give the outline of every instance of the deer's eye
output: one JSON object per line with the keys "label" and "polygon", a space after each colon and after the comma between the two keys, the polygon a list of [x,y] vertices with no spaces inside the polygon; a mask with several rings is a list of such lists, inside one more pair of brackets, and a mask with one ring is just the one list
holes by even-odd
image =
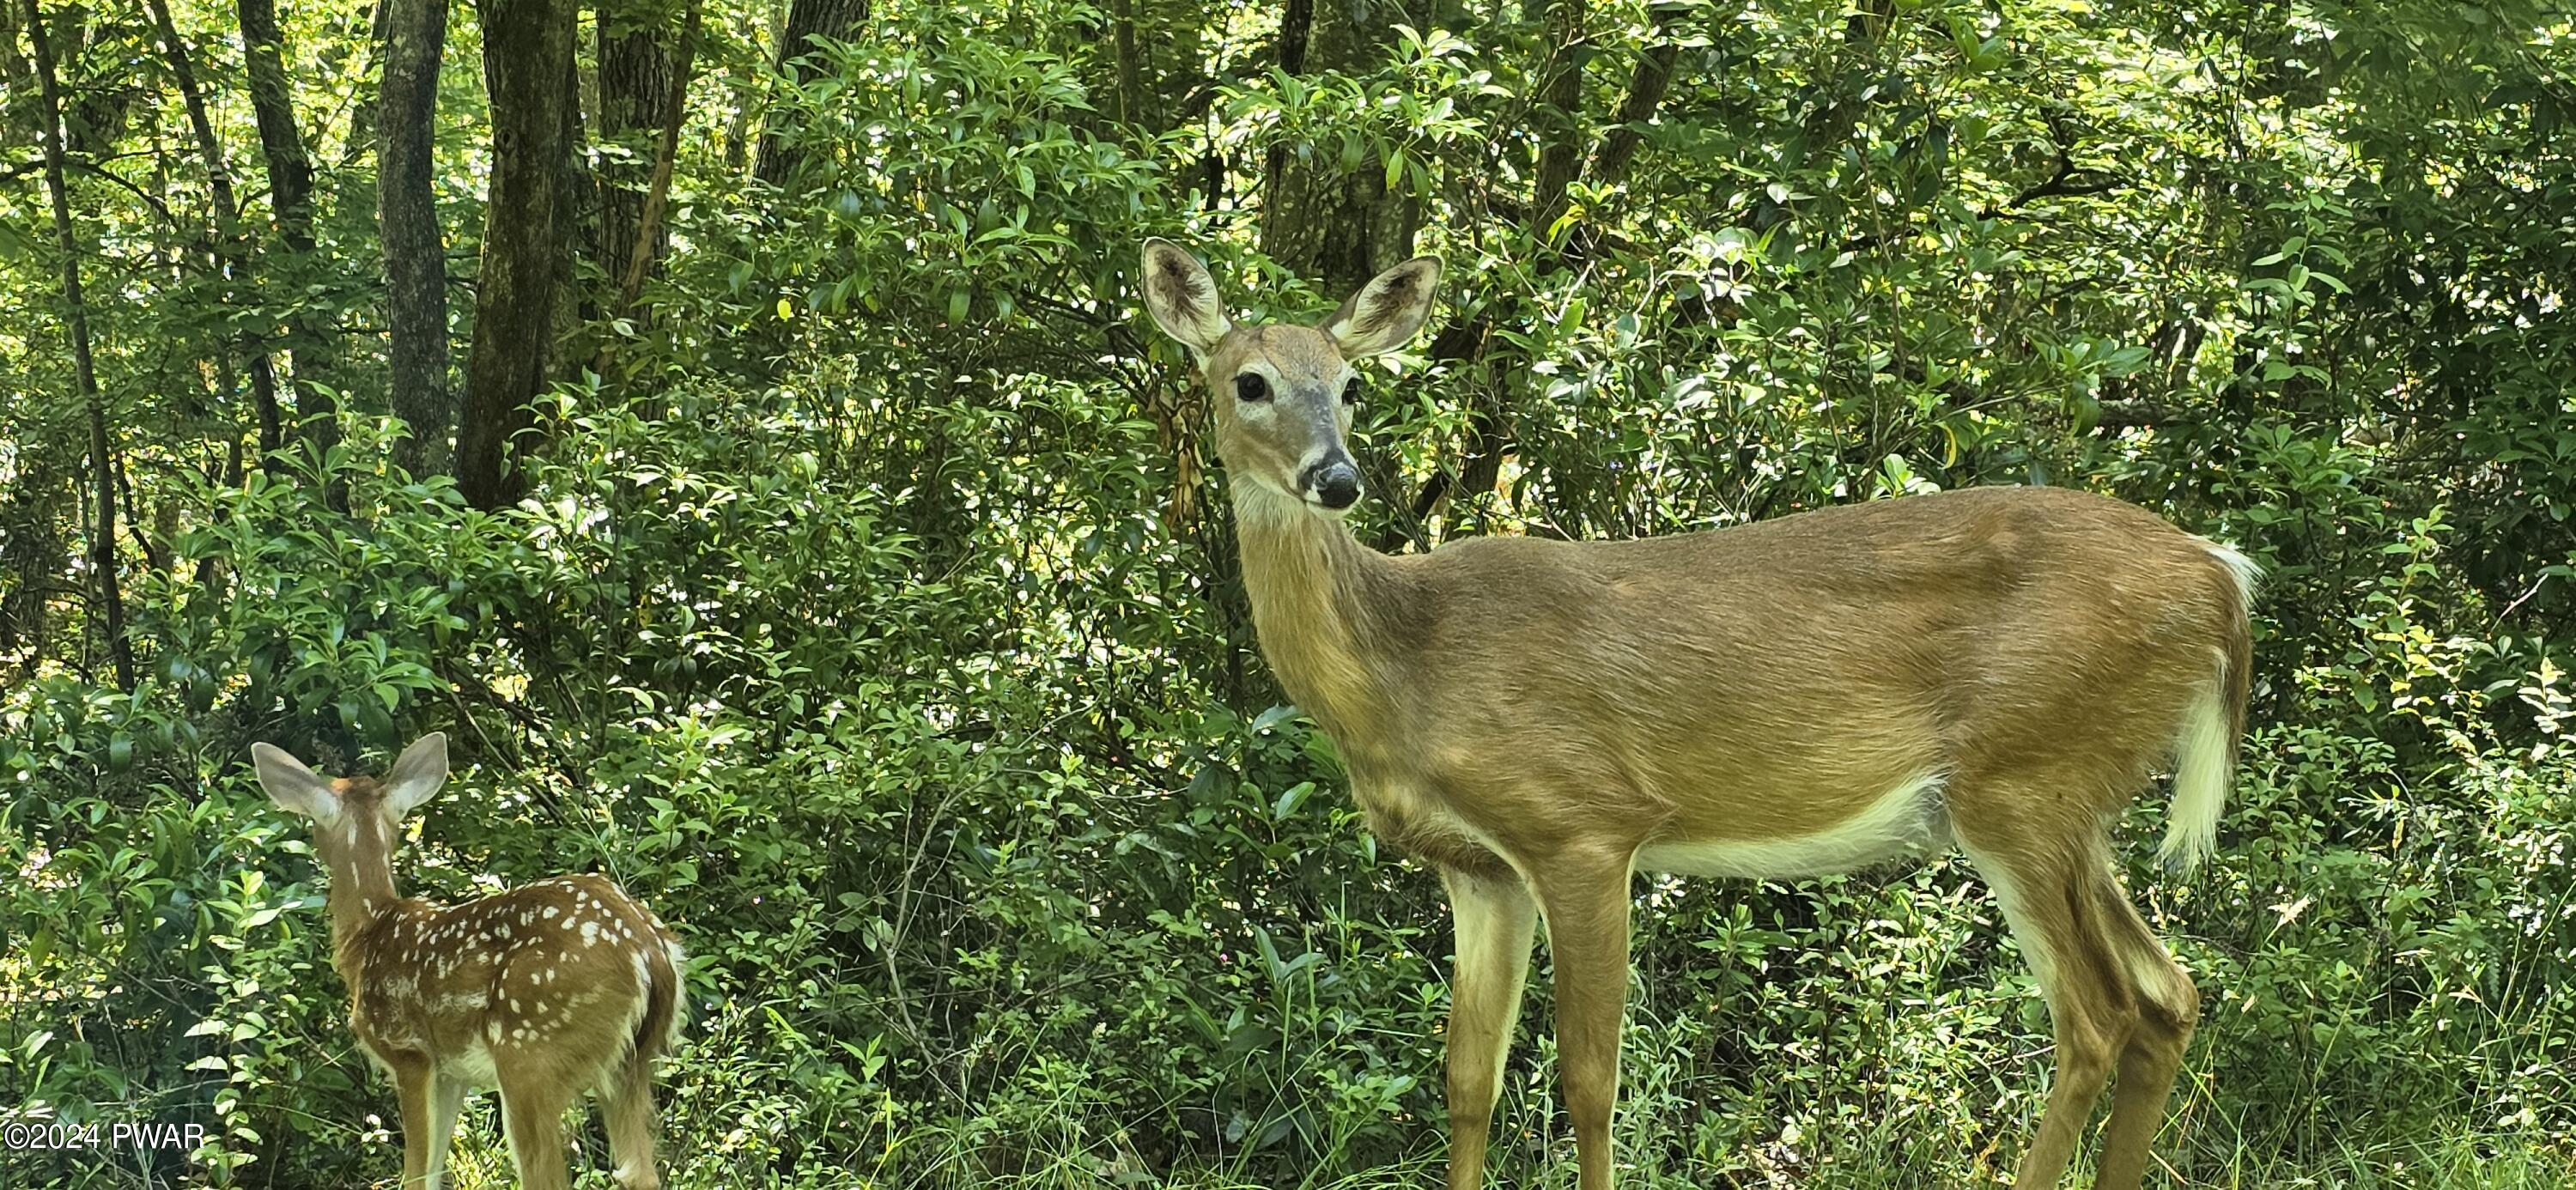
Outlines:
{"label": "deer's eye", "polygon": [[1354,377],[1347,382],[1342,391],[1341,399],[1344,405],[1356,405],[1361,393],[1361,382],[1359,378]]}
{"label": "deer's eye", "polygon": [[1235,379],[1235,389],[1239,399],[1248,402],[1257,402],[1269,399],[1270,394],[1265,377],[1258,374],[1247,372],[1238,375]]}

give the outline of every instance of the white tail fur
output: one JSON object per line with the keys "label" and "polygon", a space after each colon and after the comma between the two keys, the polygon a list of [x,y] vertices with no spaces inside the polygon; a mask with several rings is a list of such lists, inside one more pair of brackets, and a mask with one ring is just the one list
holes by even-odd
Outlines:
{"label": "white tail fur", "polygon": [[2217,827],[2232,782],[2233,740],[2221,686],[2215,683],[2207,696],[2195,702],[2188,712],[2177,743],[2173,796],[2167,812],[2167,832],[2158,852],[2159,861],[2175,871],[2188,872],[2214,851]]}
{"label": "white tail fur", "polygon": [[[2232,786],[2240,725],[2230,707],[2233,658],[2218,650],[2210,688],[2187,711],[2176,742],[2173,795],[2167,814],[2167,831],[2158,851],[2158,861],[2171,870],[2188,873],[2215,850],[2217,826]],[[2227,571],[2249,616],[2260,566],[2231,546],[2205,540],[2201,543]]]}

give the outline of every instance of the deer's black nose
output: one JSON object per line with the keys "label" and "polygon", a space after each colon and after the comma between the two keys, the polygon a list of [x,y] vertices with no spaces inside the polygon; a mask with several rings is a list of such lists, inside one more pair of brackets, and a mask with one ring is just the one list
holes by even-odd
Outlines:
{"label": "deer's black nose", "polygon": [[1358,499],[1361,489],[1360,478],[1353,461],[1346,456],[1326,458],[1309,468],[1305,476],[1305,485],[1314,500],[1328,509],[1341,510],[1349,507]]}

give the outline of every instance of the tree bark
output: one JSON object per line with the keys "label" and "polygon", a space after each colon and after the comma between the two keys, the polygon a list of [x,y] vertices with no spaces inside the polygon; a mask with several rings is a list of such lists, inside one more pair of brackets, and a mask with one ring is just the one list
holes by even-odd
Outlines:
{"label": "tree bark", "polygon": [[[780,71],[799,85],[816,76],[816,68],[798,60],[820,50],[815,37],[849,40],[870,15],[867,0],[793,0],[776,56]],[[754,170],[756,179],[774,186],[784,185],[802,159],[803,150],[784,134],[773,103],[772,116],[763,132]]]}
{"label": "tree bark", "polygon": [[[623,254],[623,272],[612,276],[615,292],[607,316],[622,319],[634,313],[647,276],[667,238],[663,229],[669,189],[675,167],[679,136],[686,118],[685,95],[692,72],[704,6],[691,0],[680,34],[672,86],[668,89],[653,158],[652,174],[629,244]],[[591,361],[592,372],[608,377],[619,337],[604,337]]]}
{"label": "tree bark", "polygon": [[520,482],[511,463],[526,452],[519,436],[533,424],[529,405],[549,374],[557,266],[557,211],[564,174],[567,83],[571,77],[575,14],[569,0],[485,0],[484,58],[493,132],[492,165],[465,402],[459,420],[456,467],[460,490],[469,502],[488,510],[514,501]]}
{"label": "tree bark", "polygon": [[1136,0],[1112,0],[1113,42],[1118,91],[1115,117],[1121,124],[1132,124],[1137,121],[1144,105],[1142,70],[1134,10]]}
{"label": "tree bark", "polygon": [[379,109],[382,101],[382,72],[391,39],[390,25],[394,7],[402,0],[376,0],[370,18],[370,35],[367,50],[371,57],[360,74],[374,74],[380,82],[375,90],[360,88],[353,104],[347,137],[344,141],[341,164],[353,164],[366,147],[378,146],[381,137]]}
{"label": "tree bark", "polygon": [[604,149],[597,175],[599,194],[598,240],[594,252],[612,286],[623,279],[633,256],[655,156],[648,148],[680,86],[676,60],[677,35],[665,16],[667,6],[647,0],[601,0],[595,24],[599,102],[598,135]]}
{"label": "tree bark", "polygon": [[119,687],[130,690],[135,686],[134,662],[126,635],[115,548],[117,510],[114,463],[103,397],[97,381],[80,268],[79,247],[68,199],[61,114],[62,104],[50,42],[37,0],[22,0],[33,49],[41,110],[41,148],[61,267],[67,331],[71,342],[76,382],[87,409],[90,472],[95,485],[96,512],[90,544],[91,566],[98,587],[106,641]]}
{"label": "tree bark", "polygon": [[620,317],[632,312],[648,272],[667,240],[663,224],[670,184],[675,170],[678,141],[686,118],[685,95],[693,70],[703,7],[693,0],[683,23],[671,86],[667,89],[650,180],[619,278],[615,312]]}
{"label": "tree bark", "polygon": [[[1568,189],[1583,165],[1586,138],[1581,113],[1581,71],[1588,48],[1584,43],[1587,12],[1582,0],[1548,0],[1541,15],[1543,59],[1530,118],[1541,141],[1525,226],[1536,253],[1536,266],[1541,273],[1558,273],[1570,263],[1565,244],[1550,244],[1550,233],[1570,208]],[[1434,346],[1435,355],[1445,348],[1482,355],[1494,387],[1475,389],[1455,492],[1471,498],[1491,492],[1499,481],[1502,464],[1515,442],[1506,393],[1535,379],[1518,347],[1505,346],[1488,354],[1484,349],[1491,337],[1474,328],[1461,328],[1469,333],[1454,341],[1445,335]],[[1453,492],[1444,475],[1436,475],[1417,499],[1416,506],[1427,520]],[[1526,314],[1507,310],[1502,317],[1519,322]]]}
{"label": "tree bark", "polygon": [[1649,44],[1642,50],[1634,67],[1614,124],[1605,134],[1586,171],[1586,180],[1597,185],[1614,185],[1622,180],[1644,138],[1643,126],[1653,118],[1669,88],[1678,60],[1680,44],[1672,38],[1672,24],[1687,10],[1678,4],[1658,3],[1650,6],[1652,25]]}
{"label": "tree bark", "polygon": [[394,464],[416,477],[446,471],[453,410],[447,377],[451,363],[444,242],[432,185],[436,99],[447,17],[448,0],[385,0],[386,51],[380,83],[378,212],[387,280],[391,408],[409,430],[393,447]]}
{"label": "tree bark", "polygon": [[[283,43],[273,0],[238,0],[237,9],[244,41],[247,82],[270,183],[270,200],[281,238],[300,266],[314,249],[314,170],[294,116],[291,90],[283,62]],[[336,353],[329,328],[319,325],[312,314],[299,315],[289,329],[288,355],[296,384],[297,412],[318,462],[339,441],[335,399],[324,385]],[[289,274],[304,273],[302,267],[292,267]],[[333,503],[342,502],[335,489]]]}
{"label": "tree bark", "polygon": [[[216,209],[216,256],[229,281],[228,299],[236,302],[255,289],[251,284],[255,262],[240,224],[241,208],[227,162],[213,128],[195,72],[191,50],[178,33],[166,0],[147,0],[200,154],[208,171]],[[280,421],[274,364],[268,350],[246,331],[237,338],[251,386],[261,459],[267,460],[280,444]]]}
{"label": "tree bark", "polygon": [[[1319,278],[1328,293],[1345,294],[1356,290],[1381,271],[1411,256],[1421,217],[1420,197],[1385,184],[1385,163],[1372,154],[1345,171],[1336,145],[1273,146],[1266,163],[1259,238],[1261,250],[1295,273]],[[1356,74],[1375,69],[1391,41],[1394,24],[1414,19],[1392,0],[1305,0],[1290,4],[1281,34],[1280,68],[1293,74],[1327,70]]]}
{"label": "tree bark", "polygon": [[[590,355],[573,348],[599,314],[598,296],[581,285],[577,257],[595,250],[598,233],[598,189],[590,164],[581,73],[576,52],[567,52],[564,65],[560,168],[551,245],[555,274],[550,307],[552,331],[548,339],[548,367],[544,383],[578,383]],[[578,43],[579,0],[570,0],[565,20],[575,22],[573,41]]]}
{"label": "tree bark", "polygon": [[[1528,229],[1535,241],[1546,246],[1554,229],[1569,209],[1568,189],[1582,167],[1584,140],[1581,112],[1581,66],[1588,47],[1582,44],[1585,15],[1583,0],[1548,0],[1542,22],[1541,44],[1547,52],[1532,117],[1542,139],[1535,174]],[[1541,261],[1553,260],[1562,263],[1562,252],[1545,253]]]}

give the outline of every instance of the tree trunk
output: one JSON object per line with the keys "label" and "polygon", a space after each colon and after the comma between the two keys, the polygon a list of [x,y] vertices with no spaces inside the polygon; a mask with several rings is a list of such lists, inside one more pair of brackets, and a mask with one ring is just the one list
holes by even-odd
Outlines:
{"label": "tree trunk", "polygon": [[675,51],[677,35],[671,23],[662,19],[666,6],[646,0],[600,0],[596,24],[598,75],[598,136],[604,149],[623,150],[603,152],[598,170],[598,241],[593,252],[613,287],[623,280],[634,255],[649,180],[657,155],[653,150],[665,115],[681,86]]}
{"label": "tree trunk", "polygon": [[106,640],[119,687],[130,690],[136,685],[133,659],[126,635],[115,547],[117,509],[113,457],[103,396],[98,385],[81,282],[79,247],[69,205],[60,114],[62,105],[49,38],[36,0],[24,0],[23,10],[34,52],[41,116],[40,141],[56,239],[61,256],[62,287],[77,386],[86,406],[89,435],[89,467],[95,484],[96,514],[90,544],[92,573],[97,584]]}
{"label": "tree trunk", "polygon": [[366,147],[376,146],[381,138],[379,109],[382,102],[382,73],[391,39],[391,23],[395,6],[403,0],[376,0],[370,19],[370,35],[367,50],[371,57],[361,72],[361,78],[371,73],[379,79],[378,89],[370,90],[360,86],[352,108],[347,138],[344,142],[341,163],[345,165],[354,163]]}
{"label": "tree trunk", "polygon": [[1620,182],[1644,138],[1643,126],[1653,119],[1669,87],[1678,60],[1680,44],[1672,38],[1673,25],[1686,10],[1675,4],[1650,5],[1652,32],[1635,65],[1613,127],[1604,136],[1588,167],[1586,181],[1606,186]]}
{"label": "tree trunk", "polygon": [[[1582,0],[1548,0],[1541,17],[1541,47],[1546,56],[1539,68],[1537,94],[1529,117],[1541,138],[1525,226],[1537,253],[1536,266],[1543,274],[1561,271],[1569,260],[1562,244],[1551,246],[1548,236],[1569,208],[1568,190],[1584,164],[1585,138],[1581,111],[1581,69],[1588,48],[1583,42],[1586,11]],[[1518,387],[1535,387],[1538,380],[1519,348],[1507,345],[1488,351],[1495,339],[1472,327],[1455,343],[1462,347],[1472,343],[1494,384],[1474,388],[1466,438],[1455,493],[1471,499],[1494,491],[1503,464],[1515,441],[1507,393]],[[1429,482],[1415,505],[1426,517],[1453,494],[1443,474]],[[1527,310],[1502,310],[1506,325],[1532,317]],[[1435,344],[1435,357],[1449,340]]]}
{"label": "tree trunk", "polygon": [[[692,0],[683,24],[672,84],[667,92],[652,173],[631,244],[627,247],[623,272],[619,275],[613,315],[622,317],[632,313],[648,271],[667,242],[663,224],[670,184],[675,170],[679,136],[686,118],[685,97],[694,64],[704,6]],[[605,351],[597,370],[605,371]]]}
{"label": "tree trunk", "polygon": [[[294,115],[290,85],[283,63],[283,42],[273,0],[238,0],[237,9],[244,41],[248,89],[263,148],[271,190],[271,205],[282,239],[295,260],[287,271],[292,275],[304,275],[314,245],[314,172]],[[322,384],[330,375],[335,353],[330,328],[319,325],[312,314],[299,315],[289,329],[289,356],[296,385],[297,412],[318,461],[338,442],[335,399]],[[332,503],[342,502],[335,490]]]}
{"label": "tree trunk", "polygon": [[[63,564],[60,500],[64,479],[56,470],[52,449],[29,449],[19,458],[12,482],[0,495],[0,661],[17,659],[16,673],[25,676],[52,653],[51,635],[57,601],[53,596]],[[13,34],[21,17],[17,5],[0,5],[1,33]]]}
{"label": "tree trunk", "polygon": [[1115,117],[1122,125],[1138,122],[1146,101],[1134,10],[1136,0],[1112,0],[1113,42],[1118,89]]}
{"label": "tree trunk", "polygon": [[[580,340],[599,313],[596,295],[580,285],[578,255],[595,248],[598,232],[597,187],[591,169],[583,107],[582,77],[576,53],[568,51],[564,62],[563,103],[560,109],[562,149],[558,161],[561,172],[554,209],[554,234],[551,243],[555,273],[552,295],[546,383],[578,383],[590,356],[586,350],[566,349]],[[574,22],[573,40],[578,43],[578,2],[568,4],[567,21]]]}
{"label": "tree trunk", "polygon": [[[868,0],[793,0],[777,54],[779,70],[800,85],[815,76],[815,67],[798,63],[801,57],[820,51],[814,37],[848,40],[868,18]],[[774,186],[784,185],[802,159],[802,149],[781,131],[777,105],[772,105],[772,118],[764,130],[755,165],[755,178]]]}
{"label": "tree trunk", "polygon": [[492,124],[492,163],[465,403],[459,420],[456,467],[460,490],[471,503],[488,510],[515,500],[519,482],[510,464],[525,451],[519,436],[533,423],[529,406],[549,372],[557,266],[557,207],[564,174],[566,85],[572,74],[573,6],[565,0],[485,0],[484,57]]}
{"label": "tree trunk", "polygon": [[[1421,217],[1421,198],[1406,191],[1407,178],[1391,191],[1385,183],[1385,163],[1373,154],[1345,170],[1336,146],[1279,146],[1269,153],[1260,218],[1260,250],[1294,272],[1319,279],[1328,293],[1344,294],[1357,290],[1381,271],[1411,256]],[[1291,73],[1331,70],[1359,75],[1377,69],[1398,22],[1421,22],[1390,0],[1291,0],[1281,34],[1281,68]]]}
{"label": "tree trunk", "polygon": [[452,410],[448,381],[450,350],[444,243],[432,186],[436,98],[447,16],[447,0],[385,0],[386,47],[379,106],[379,220],[387,279],[391,408],[409,430],[393,447],[394,464],[416,477],[446,471]]}
{"label": "tree trunk", "polygon": [[[227,161],[215,134],[195,72],[191,51],[177,31],[166,0],[149,0],[148,5],[209,177],[216,208],[216,255],[231,284],[226,297],[235,303],[256,290],[251,284],[255,263],[240,221],[241,210]],[[267,460],[280,444],[280,424],[274,364],[269,352],[246,331],[237,338],[251,386],[261,459]]]}
{"label": "tree trunk", "polygon": [[[1542,139],[1535,174],[1528,230],[1539,245],[1548,245],[1557,224],[1569,208],[1568,191],[1582,164],[1584,132],[1581,115],[1581,66],[1587,47],[1582,44],[1585,11],[1582,0],[1548,0],[1542,22],[1541,44],[1547,55],[1531,117]],[[1562,262],[1562,253],[1549,252],[1541,260]]]}

